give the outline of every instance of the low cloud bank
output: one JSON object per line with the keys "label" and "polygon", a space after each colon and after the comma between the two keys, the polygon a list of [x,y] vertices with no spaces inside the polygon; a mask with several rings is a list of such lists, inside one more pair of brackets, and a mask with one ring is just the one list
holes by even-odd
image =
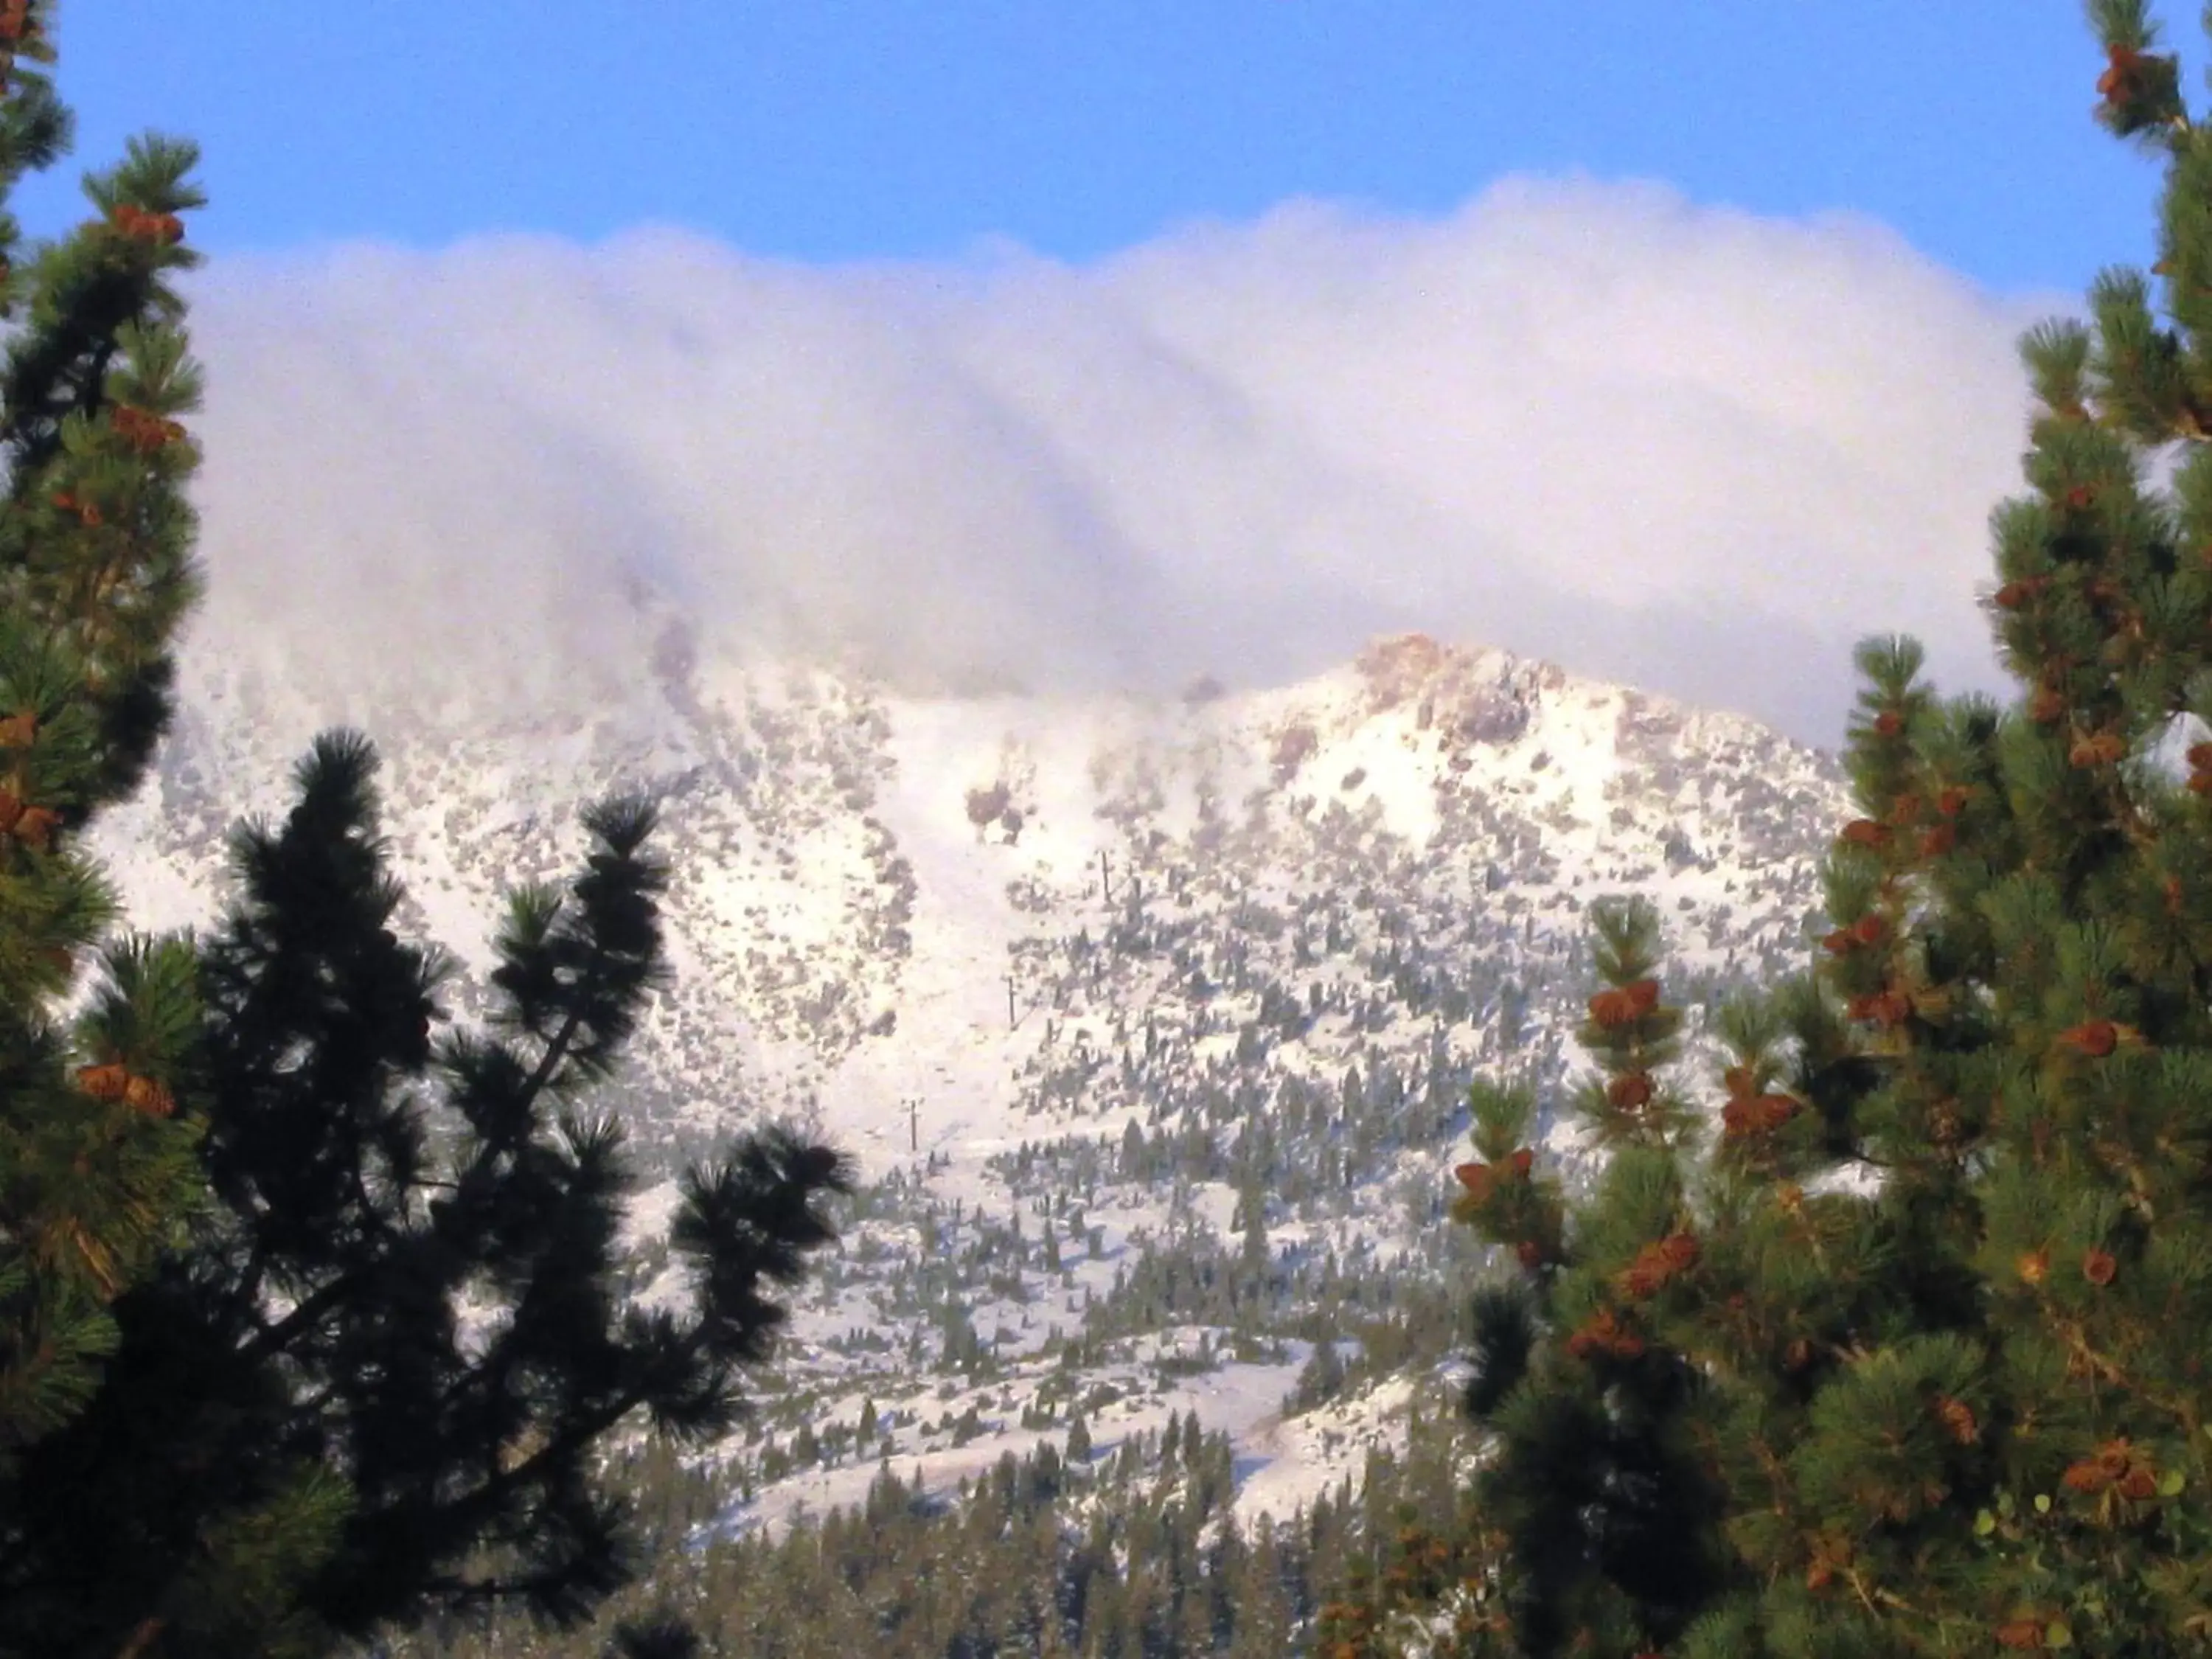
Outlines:
{"label": "low cloud bank", "polygon": [[460,685],[509,709],[620,695],[672,610],[709,650],[835,649],[920,685],[1173,688],[1201,672],[1255,684],[1340,661],[1374,632],[1416,627],[1759,716],[1814,743],[1837,742],[1850,696],[1850,646],[1869,631],[1917,633],[1947,689],[2000,684],[1974,591],[1988,576],[1987,514],[2017,483],[2027,401],[2014,338],[2062,298],[1990,296],[1859,218],[1783,222],[1690,204],[1666,187],[1569,180],[1504,182],[1438,222],[1295,203],[1248,225],[1196,226],[1080,269],[994,248],[958,263],[812,269],[769,263],[678,232],[644,231],[594,247],[504,237],[422,254],[368,246],[218,264],[195,285],[196,338],[210,374],[202,505],[212,595],[191,653],[210,661],[259,658],[345,716]]}

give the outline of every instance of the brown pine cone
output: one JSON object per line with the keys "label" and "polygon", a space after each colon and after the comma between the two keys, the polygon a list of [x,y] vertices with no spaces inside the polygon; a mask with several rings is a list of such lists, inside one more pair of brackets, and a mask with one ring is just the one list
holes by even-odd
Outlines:
{"label": "brown pine cone", "polygon": [[1616,1077],[1608,1084],[1606,1093],[1608,1104],[1617,1109],[1637,1110],[1649,1103],[1655,1094],[1652,1081],[1648,1073],[1639,1072]]}
{"label": "brown pine cone", "polygon": [[2092,1019],[2058,1033],[2057,1042],[2074,1048],[2091,1058],[2104,1058],[2113,1053],[2118,1042],[2118,1029],[2114,1022],[2106,1019]]}

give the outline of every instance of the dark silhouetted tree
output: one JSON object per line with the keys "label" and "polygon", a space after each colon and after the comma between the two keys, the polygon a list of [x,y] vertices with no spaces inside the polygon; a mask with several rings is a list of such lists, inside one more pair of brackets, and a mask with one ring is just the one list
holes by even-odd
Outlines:
{"label": "dark silhouetted tree", "polygon": [[764,1358],[784,1311],[770,1297],[831,1234],[818,1200],[846,1183],[837,1155],[773,1128],[689,1174],[670,1243],[692,1266],[693,1304],[682,1314],[626,1306],[617,1291],[627,1170],[615,1118],[591,1109],[662,969],[657,903],[667,872],[646,852],[654,813],[640,801],[617,799],[584,814],[592,847],[568,887],[519,891],[495,945],[495,1010],[484,1030],[446,1026],[436,998],[449,969],[436,951],[400,940],[390,924],[403,896],[378,834],[374,755],[363,739],[342,732],[321,738],[300,770],[297,803],[280,826],[246,825],[234,840],[242,897],[203,951],[204,1030],[180,1098],[199,1139],[210,1198],[188,1243],[113,1307],[123,1340],[88,1409],[27,1450],[0,1577],[0,1643],[50,1654],[113,1654],[139,1631],[158,1632],[161,1656],[307,1653],[437,1608],[513,1598],[559,1621],[580,1617],[628,1576],[623,1513],[596,1477],[594,1455],[606,1436],[633,1419],[692,1440],[727,1429],[738,1412],[741,1370]]}

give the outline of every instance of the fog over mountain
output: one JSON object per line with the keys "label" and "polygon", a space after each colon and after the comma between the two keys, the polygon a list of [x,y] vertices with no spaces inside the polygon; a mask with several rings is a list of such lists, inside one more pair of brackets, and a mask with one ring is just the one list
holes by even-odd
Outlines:
{"label": "fog over mountain", "polygon": [[264,660],[326,714],[374,723],[397,696],[433,706],[463,681],[477,710],[621,702],[672,606],[708,656],[826,650],[918,689],[1170,690],[1207,672],[1233,684],[1279,684],[1344,659],[1375,634],[1415,627],[1760,718],[1806,741],[1834,744],[1850,698],[1850,644],[1875,629],[1919,633],[1947,688],[1996,683],[1986,629],[1971,597],[1987,565],[1986,514],[2016,483],[2026,398],[2013,340],[2057,299],[1988,295],[1860,218],[1783,222],[1686,202],[1664,185],[1574,179],[1504,182],[1433,223],[1300,202],[1247,225],[1191,225],[1097,264],[1074,268],[994,246],[954,262],[817,269],[775,264],[677,230],[643,230],[594,248],[509,236],[427,252],[368,246],[222,263],[194,284],[195,335],[211,375],[201,500],[212,590],[185,665]]}

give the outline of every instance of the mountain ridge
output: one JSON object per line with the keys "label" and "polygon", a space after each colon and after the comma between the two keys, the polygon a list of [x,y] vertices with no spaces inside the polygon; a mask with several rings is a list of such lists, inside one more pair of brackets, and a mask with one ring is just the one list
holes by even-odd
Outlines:
{"label": "mountain ridge", "polygon": [[[799,1115],[856,1154],[869,1188],[838,1264],[805,1297],[769,1419],[722,1450],[762,1520],[831,1499],[865,1471],[758,1478],[777,1421],[857,1419],[864,1398],[887,1407],[888,1443],[944,1480],[1066,1422],[1068,1402],[1113,1391],[1129,1433],[1187,1407],[1232,1431],[1256,1503],[1306,1489],[1313,1437],[1279,1421],[1281,1389],[1313,1356],[1306,1291],[1349,1275],[1429,1277],[1467,1081],[1478,1073],[1526,1075],[1555,1102],[1588,964],[1582,912],[1601,892],[1638,890],[1659,903],[1675,946],[1669,990],[1687,1002],[1802,961],[1820,856],[1847,800],[1836,761],[1759,726],[1491,649],[1399,635],[1295,684],[1233,692],[1200,683],[1177,698],[915,695],[822,664],[713,659],[671,618],[628,697],[474,725],[463,702],[391,706],[377,728],[393,867],[410,893],[404,924],[455,951],[466,970],[448,1000],[471,1015],[502,885],[562,878],[579,844],[574,809],[615,787],[659,797],[672,981],[642,1025],[617,1101],[650,1179],[758,1115]],[[93,836],[136,925],[159,928],[210,921],[223,889],[223,839],[240,811],[281,811],[286,775],[321,713],[246,662],[189,664],[178,722],[144,790]],[[1253,1224],[1266,1234],[1267,1306],[1208,1324],[1158,1300],[1151,1328],[1114,1301],[1154,1262],[1210,1261]],[[981,1444],[927,1436],[896,1402],[951,1386],[945,1409],[1021,1395]],[[1377,1380],[1372,1433],[1423,1384],[1409,1373]],[[1078,1346],[1096,1360],[1074,1393],[1046,1386]],[[1579,1149],[1547,1103],[1547,1150],[1572,1164]],[[665,1206],[665,1186],[640,1203],[641,1233]]]}

